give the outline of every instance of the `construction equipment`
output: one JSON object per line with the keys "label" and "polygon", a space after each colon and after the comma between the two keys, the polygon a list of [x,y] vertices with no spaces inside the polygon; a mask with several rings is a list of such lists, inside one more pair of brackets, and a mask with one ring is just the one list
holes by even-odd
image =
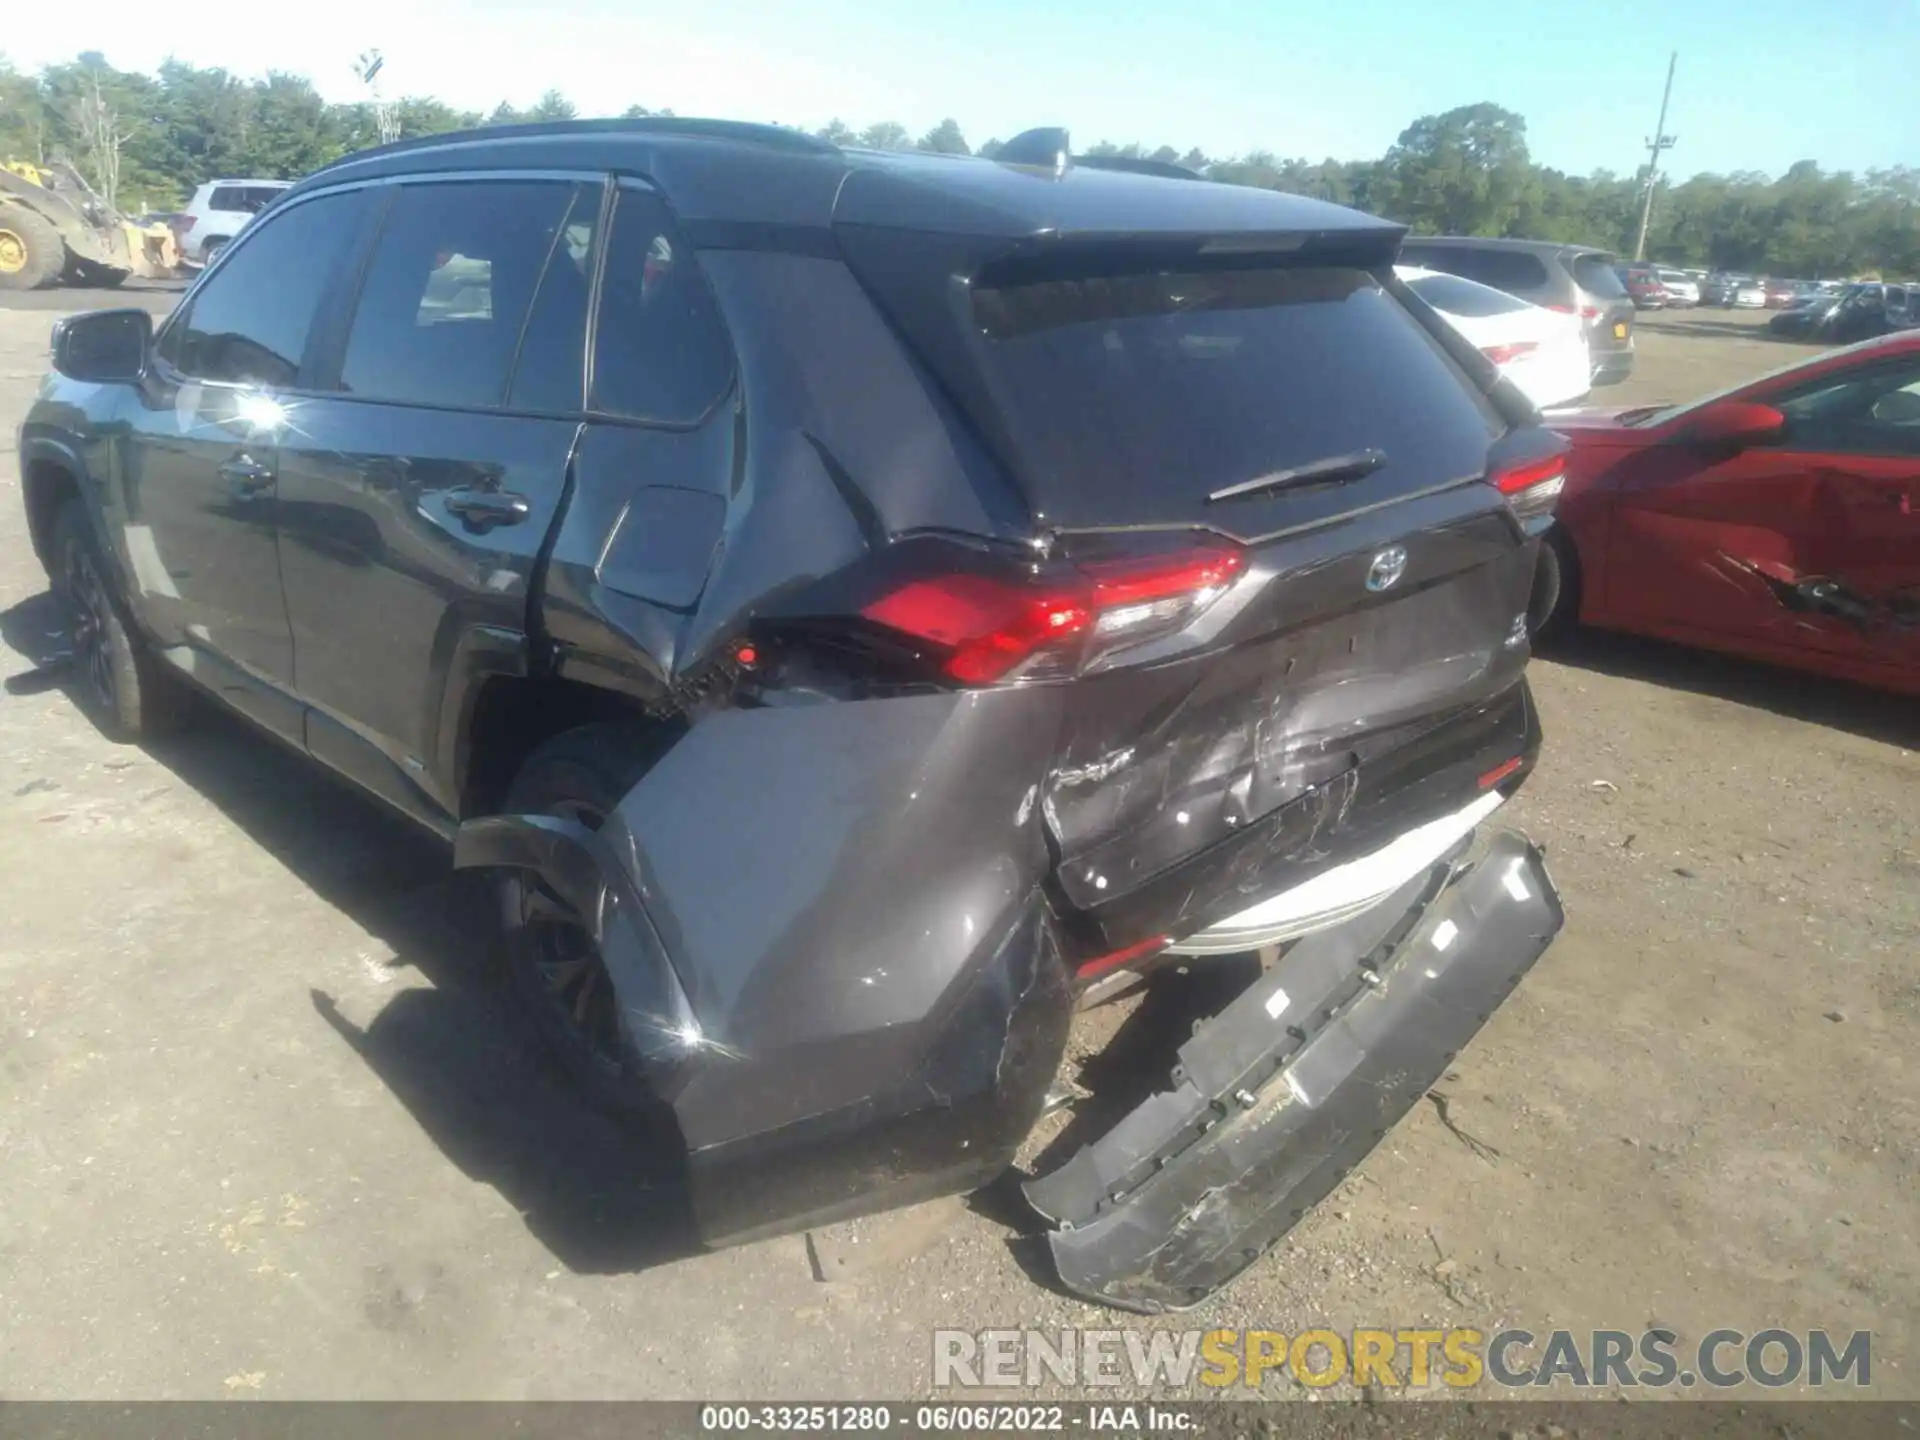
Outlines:
{"label": "construction equipment", "polygon": [[0,163],[0,290],[25,290],[61,283],[112,288],[133,275],[156,279],[174,274],[179,260],[176,239],[166,225],[138,226],[107,204],[68,163],[58,162],[46,165],[9,161]]}

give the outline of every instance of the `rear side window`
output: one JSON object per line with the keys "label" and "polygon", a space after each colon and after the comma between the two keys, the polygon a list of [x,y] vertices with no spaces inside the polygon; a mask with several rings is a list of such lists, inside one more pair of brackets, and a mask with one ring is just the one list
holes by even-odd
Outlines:
{"label": "rear side window", "polygon": [[1428,304],[1444,313],[1466,317],[1482,317],[1529,310],[1530,304],[1504,292],[1453,275],[1430,275],[1408,281],[1408,286]]}
{"label": "rear side window", "polygon": [[364,191],[307,200],[249,227],[242,242],[194,296],[187,314],[166,329],[159,355],[184,375],[205,380],[267,386],[294,385],[315,313],[340,261],[357,239],[365,200]]}
{"label": "rear side window", "polygon": [[1445,246],[1425,249],[1409,244],[1402,251],[1402,261],[1461,276],[1509,293],[1522,294],[1538,291],[1548,286],[1550,277],[1544,263],[1535,255],[1522,251]]}
{"label": "rear side window", "polygon": [[[1627,293],[1615,274],[1608,256],[1590,253],[1573,256],[1569,268],[1580,288],[1596,298],[1609,299],[1622,297]],[[1675,272],[1659,272],[1659,279],[1682,281],[1688,278]]]}
{"label": "rear side window", "polygon": [[340,388],[359,397],[464,408],[497,407],[504,402],[522,332],[537,289],[576,199],[576,187],[560,182],[421,183],[402,187],[392,202],[357,303],[341,369]]}
{"label": "rear side window", "polygon": [[226,186],[216,188],[210,197],[209,208],[216,211],[237,212],[252,214],[261,210],[282,192],[277,187]]}
{"label": "rear side window", "polygon": [[664,205],[654,194],[623,188],[618,195],[606,260],[592,374],[591,408],[597,412],[668,424],[696,422],[722,396],[732,378],[732,352],[711,293],[694,262],[693,250],[675,233]]}
{"label": "rear side window", "polygon": [[1191,514],[1214,491],[1270,472],[1373,448],[1387,452],[1389,469],[1411,483],[1442,483],[1479,474],[1500,424],[1488,400],[1458,370],[1430,334],[1364,270],[1328,266],[1107,276],[976,289],[974,303],[995,398],[1053,514]]}

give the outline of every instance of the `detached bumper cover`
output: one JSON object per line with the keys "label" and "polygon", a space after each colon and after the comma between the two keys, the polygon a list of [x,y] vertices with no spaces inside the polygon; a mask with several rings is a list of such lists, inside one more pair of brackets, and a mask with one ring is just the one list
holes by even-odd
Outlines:
{"label": "detached bumper cover", "polygon": [[1435,1081],[1546,948],[1564,923],[1559,901],[1538,851],[1517,834],[1503,831],[1469,869],[1442,860],[1351,921],[1307,937],[1181,1048],[1172,1090],[1157,1094],[1059,1169],[1026,1185],[1029,1202],[1058,1226],[1049,1241],[1061,1280],[1074,1293],[1118,1307],[1149,1313],[1184,1308],[1211,1294],[1256,1260],[1359,1163]]}

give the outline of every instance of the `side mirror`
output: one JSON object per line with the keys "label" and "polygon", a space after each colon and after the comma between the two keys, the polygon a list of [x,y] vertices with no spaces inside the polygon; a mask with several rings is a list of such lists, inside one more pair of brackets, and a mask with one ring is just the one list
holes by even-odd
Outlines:
{"label": "side mirror", "polygon": [[1785,428],[1786,420],[1781,411],[1769,405],[1738,401],[1725,401],[1705,407],[1683,431],[1684,438],[1692,442],[1737,446],[1759,443],[1778,437]]}
{"label": "side mirror", "polygon": [[51,361],[53,368],[66,378],[93,383],[129,382],[138,380],[146,369],[153,337],[153,316],[143,309],[127,308],[83,313],[64,318],[53,327]]}

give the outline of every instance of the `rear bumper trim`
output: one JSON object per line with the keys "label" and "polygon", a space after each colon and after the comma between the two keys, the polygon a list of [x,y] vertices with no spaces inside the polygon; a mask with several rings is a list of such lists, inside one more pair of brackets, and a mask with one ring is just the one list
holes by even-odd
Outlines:
{"label": "rear bumper trim", "polygon": [[1440,862],[1361,915],[1304,939],[1181,1048],[1171,1090],[1157,1093],[1060,1168],[1024,1186],[1029,1203],[1057,1226],[1048,1240],[1062,1283],[1079,1296],[1144,1314],[1183,1309],[1207,1297],[1247,1268],[1350,1172],[1421,1097],[1526,973],[1562,927],[1562,909],[1540,853],[1517,833],[1502,832],[1470,868]]}
{"label": "rear bumper trim", "polygon": [[1502,804],[1505,797],[1497,792],[1482,795],[1462,809],[1419,826],[1369,854],[1326,871],[1167,948],[1171,953],[1196,956],[1238,953],[1310,934],[1362,913],[1449,853]]}

